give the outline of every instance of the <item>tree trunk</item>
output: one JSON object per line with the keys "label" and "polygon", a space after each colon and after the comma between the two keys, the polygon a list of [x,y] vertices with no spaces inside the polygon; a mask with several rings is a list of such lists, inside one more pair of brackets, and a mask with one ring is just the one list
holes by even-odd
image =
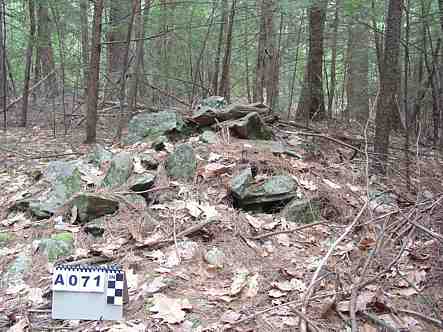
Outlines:
{"label": "tree trunk", "polygon": [[[440,112],[440,117],[439,124],[440,122],[439,133],[440,140],[439,143],[439,150],[443,152],[443,98],[443,54],[441,54],[439,58],[440,66],[439,64],[439,69],[438,71],[440,84],[439,89]],[[439,0],[439,15],[441,32],[443,33],[443,0]]]}
{"label": "tree trunk", "polygon": [[128,104],[128,113],[130,117],[136,107],[137,97],[137,93],[139,89],[140,82],[143,82],[143,68],[144,46],[144,17],[148,15],[148,11],[150,6],[150,2],[146,3],[147,8],[145,9],[145,13],[141,13],[141,0],[137,0],[136,3],[134,23],[135,23],[136,49],[135,62],[135,66],[131,80],[129,91]]}
{"label": "tree trunk", "polygon": [[6,60],[6,24],[5,19],[6,21],[6,15],[5,11],[6,9],[4,0],[0,0],[0,107],[3,112],[4,129],[6,132],[7,126],[7,114],[6,110],[7,102],[7,76],[6,69],[7,71]]}
{"label": "tree trunk", "polygon": [[328,102],[327,117],[332,120],[333,110],[333,104],[335,96],[336,84],[336,72],[337,50],[337,40],[339,20],[339,12],[340,2],[341,1],[337,0],[336,4],[334,20],[332,28],[333,29],[332,34],[331,58],[330,73],[330,85],[328,98]]}
{"label": "tree trunk", "polygon": [[222,5],[222,21],[220,25],[219,35],[218,36],[217,49],[214,62],[214,72],[212,80],[212,95],[219,95],[219,79],[220,69],[221,55],[223,43],[223,37],[225,34],[225,28],[228,23],[228,0],[223,0]]}
{"label": "tree trunk", "polygon": [[232,2],[227,31],[226,38],[225,46],[225,50],[222,69],[220,84],[220,92],[219,94],[225,98],[229,103],[230,99],[230,69],[231,65],[232,43],[232,38],[234,22],[236,7],[236,0],[233,0]]}
{"label": "tree trunk", "polygon": [[257,0],[256,3],[258,15],[260,22],[257,49],[257,57],[255,75],[254,89],[253,96],[253,102],[264,102],[264,88],[265,84],[264,79],[265,79],[266,61],[266,36],[265,13],[265,4],[266,0]]}
{"label": "tree trunk", "polygon": [[130,12],[129,1],[111,0],[110,3],[109,17],[110,23],[110,30],[107,35],[108,47],[107,46],[108,56],[108,76],[115,85],[119,80],[124,66],[125,42],[127,34]]}
{"label": "tree trunk", "polygon": [[120,79],[119,105],[120,110],[119,113],[119,117],[120,117],[116,135],[116,140],[121,141],[122,133],[127,121],[128,117],[124,115],[124,104],[126,97],[126,78],[129,65],[129,51],[131,39],[133,24],[137,9],[140,5],[140,0],[132,0],[132,7],[131,14],[127,31],[124,54],[123,55],[123,66]]}
{"label": "tree trunk", "polygon": [[374,150],[376,157],[373,163],[373,170],[382,174],[386,174],[389,146],[389,141],[393,118],[396,113],[398,114],[398,82],[400,82],[399,61],[401,24],[402,16],[402,0],[390,0],[389,5],[386,23],[384,51],[380,84],[379,97],[377,102],[376,121],[376,130],[375,135]]}
{"label": "tree trunk", "polygon": [[365,18],[368,16],[366,11],[363,7],[360,12],[353,16],[353,23],[350,29],[350,41],[348,45],[349,49],[349,74],[348,78],[349,82],[348,97],[348,103],[347,108],[351,116],[353,117],[363,126],[365,125],[369,117],[369,84],[368,80],[369,64],[369,34]]}
{"label": "tree trunk", "polygon": [[26,59],[24,79],[23,92],[23,98],[21,118],[20,127],[26,127],[27,125],[28,104],[29,96],[30,77],[32,62],[32,56],[34,47],[35,29],[35,15],[34,0],[28,0],[29,18],[29,30],[28,43],[26,53]]}
{"label": "tree trunk", "polygon": [[81,34],[81,54],[82,58],[83,78],[83,84],[85,91],[85,96],[88,94],[86,89],[88,81],[88,76],[89,54],[89,37],[88,20],[88,16],[89,0],[80,0],[80,12]]}
{"label": "tree trunk", "polygon": [[94,13],[92,37],[92,43],[88,79],[87,111],[86,136],[85,143],[90,144],[96,142],[97,106],[99,81],[100,64],[101,44],[100,42],[102,26],[103,0],[96,0],[94,4]]}
{"label": "tree trunk", "polygon": [[326,2],[322,0],[320,1],[315,1],[313,5],[309,8],[309,50],[307,64],[305,71],[305,77],[299,105],[296,113],[309,119],[322,120],[325,116],[325,110],[323,88],[323,35],[325,22]]}
{"label": "tree trunk", "polygon": [[[40,67],[39,73],[44,77],[51,73],[55,70],[55,65],[54,60],[52,43],[51,38],[51,29],[52,31],[51,23],[49,15],[49,9],[48,0],[39,0],[37,8],[38,26],[37,30],[38,40],[38,53],[39,59],[38,63]],[[47,79],[45,86],[46,88],[45,94],[46,93],[56,94],[56,76],[54,75]]]}

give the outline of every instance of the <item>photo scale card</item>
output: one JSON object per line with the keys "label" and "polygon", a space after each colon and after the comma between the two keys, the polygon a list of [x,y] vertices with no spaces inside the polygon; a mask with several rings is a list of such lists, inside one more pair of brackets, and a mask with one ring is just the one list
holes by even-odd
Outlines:
{"label": "photo scale card", "polygon": [[112,267],[76,266],[65,266],[61,265],[54,268],[52,280],[52,319],[94,320],[121,320],[123,316],[124,274],[120,268]]}

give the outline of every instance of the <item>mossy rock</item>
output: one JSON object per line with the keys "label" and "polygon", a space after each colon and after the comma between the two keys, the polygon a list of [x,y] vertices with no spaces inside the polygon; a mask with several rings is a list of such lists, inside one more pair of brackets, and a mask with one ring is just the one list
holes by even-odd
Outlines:
{"label": "mossy rock", "polygon": [[175,149],[173,153],[169,156],[166,164],[166,168],[168,175],[172,177],[177,179],[190,180],[194,177],[197,167],[197,160],[193,149],[190,144],[179,144]]}

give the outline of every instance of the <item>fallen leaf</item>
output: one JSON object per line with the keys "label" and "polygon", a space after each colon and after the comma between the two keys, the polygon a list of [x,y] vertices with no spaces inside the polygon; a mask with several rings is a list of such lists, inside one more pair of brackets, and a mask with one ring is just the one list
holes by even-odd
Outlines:
{"label": "fallen leaf", "polygon": [[256,296],[257,296],[259,289],[259,282],[258,284],[259,275],[257,274],[255,274],[249,278],[247,284],[247,286],[245,292],[245,296],[248,298],[252,298]]}
{"label": "fallen leaf", "polygon": [[186,209],[188,210],[189,214],[195,218],[197,218],[201,215],[203,211],[201,210],[199,204],[196,202],[194,201],[190,201],[186,203]]}
{"label": "fallen leaf", "polygon": [[273,289],[269,291],[268,294],[271,298],[279,298],[287,295],[287,293],[276,289]]}
{"label": "fallen leaf", "polygon": [[265,222],[255,217],[248,214],[245,214],[245,217],[250,225],[257,231],[261,230],[263,225]]}
{"label": "fallen leaf", "polygon": [[327,179],[323,179],[323,182],[333,189],[340,189],[343,188],[339,185]]}
{"label": "fallen leaf", "polygon": [[241,314],[231,310],[227,310],[221,317],[220,320],[225,323],[233,323],[240,319],[241,315]]}
{"label": "fallen leaf", "polygon": [[192,307],[187,300],[185,300],[170,298],[163,294],[154,294],[152,301],[153,305],[148,309],[152,312],[156,312],[155,318],[159,318],[164,320],[168,323],[173,324],[179,323],[183,321],[186,313],[183,309],[188,309],[192,308]]}
{"label": "fallen leaf", "polygon": [[241,268],[236,271],[236,272],[234,276],[233,281],[230,288],[230,296],[234,296],[240,293],[247,283],[247,279],[249,275],[249,271],[247,269]]}

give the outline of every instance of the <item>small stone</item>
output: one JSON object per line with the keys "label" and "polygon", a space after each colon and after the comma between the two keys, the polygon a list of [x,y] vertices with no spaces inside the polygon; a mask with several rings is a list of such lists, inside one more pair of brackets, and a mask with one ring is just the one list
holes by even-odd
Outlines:
{"label": "small stone", "polygon": [[224,252],[220,249],[216,247],[215,247],[206,252],[206,253],[204,257],[207,263],[214,266],[218,268],[223,268],[224,264],[225,258]]}
{"label": "small stone", "polygon": [[167,141],[168,143],[168,138],[165,136],[159,136],[152,142],[151,147],[153,149],[157,151],[160,151],[165,149],[166,145]]}
{"label": "small stone", "polygon": [[144,154],[139,155],[140,161],[143,167],[148,170],[156,170],[159,164],[158,160],[155,159],[152,155],[148,153],[144,153]]}
{"label": "small stone", "polygon": [[71,200],[72,206],[76,206],[78,211],[78,220],[83,223],[96,219],[105,215],[112,214],[117,211],[119,206],[119,202],[113,199],[107,197],[103,195],[88,193],[80,193]]}

